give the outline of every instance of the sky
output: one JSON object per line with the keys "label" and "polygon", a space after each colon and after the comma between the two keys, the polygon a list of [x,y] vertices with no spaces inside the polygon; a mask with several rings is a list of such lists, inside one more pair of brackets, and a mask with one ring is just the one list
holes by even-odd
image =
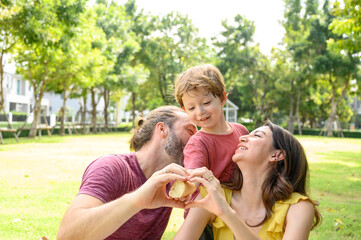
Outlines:
{"label": "sky", "polygon": [[205,37],[209,39],[222,31],[221,21],[227,19],[230,24],[235,15],[240,14],[249,20],[254,21],[256,28],[254,37],[254,41],[259,43],[261,52],[265,54],[269,54],[273,46],[277,48],[277,45],[282,39],[284,32],[283,28],[279,22],[283,17],[284,4],[283,0],[136,0],[136,4],[139,9],[144,9],[145,12],[149,12],[154,15],[164,15],[173,11],[177,11],[184,15],[188,15],[195,27],[199,29],[200,36]]}
{"label": "sky", "polygon": [[[254,21],[256,28],[255,30],[254,41],[260,44],[260,48],[261,52],[268,55],[273,47],[277,47],[277,45],[282,39],[284,32],[283,28],[279,22],[283,17],[284,4],[283,0],[135,0],[138,8],[155,15],[165,15],[173,11],[177,11],[184,15],[188,15],[195,27],[199,29],[199,35],[208,39],[219,34],[223,29],[220,21],[227,19],[230,24],[235,15],[240,14],[249,20]],[[6,70],[10,72],[15,72],[15,66],[9,63]]]}

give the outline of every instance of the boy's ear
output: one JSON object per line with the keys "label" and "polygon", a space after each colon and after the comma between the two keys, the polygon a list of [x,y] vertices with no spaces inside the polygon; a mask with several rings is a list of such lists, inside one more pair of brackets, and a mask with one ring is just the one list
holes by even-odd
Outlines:
{"label": "boy's ear", "polygon": [[227,95],[225,91],[222,93],[221,100],[221,104],[224,105],[226,104],[227,100]]}

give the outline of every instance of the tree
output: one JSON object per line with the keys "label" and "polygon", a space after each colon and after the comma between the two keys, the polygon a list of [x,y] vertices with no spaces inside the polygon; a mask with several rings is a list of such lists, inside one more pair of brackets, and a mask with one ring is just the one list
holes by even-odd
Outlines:
{"label": "tree", "polygon": [[[302,134],[300,112],[300,106],[303,101],[308,98],[307,91],[312,85],[313,78],[312,65],[311,67],[313,57],[312,48],[312,42],[309,38],[311,25],[318,13],[317,9],[318,7],[318,0],[307,0],[303,6],[300,0],[285,0],[285,12],[284,14],[285,18],[283,25],[286,31],[285,35],[284,42],[290,55],[289,61],[292,62],[290,76],[288,79],[289,89],[289,96],[288,129],[290,132],[294,132],[294,123],[297,119],[299,134]],[[302,11],[303,7],[304,7],[304,11]]]}
{"label": "tree", "polygon": [[331,92],[329,101],[331,108],[326,124],[327,132],[327,136],[333,136],[333,123],[338,119],[337,111],[339,103],[347,95],[350,90],[350,84],[352,79],[359,79],[359,72],[358,67],[360,63],[360,58],[346,51],[341,51],[337,48],[333,48],[332,45],[327,47],[327,42],[324,40],[333,39],[338,40],[343,38],[345,36],[335,34],[329,30],[329,26],[334,17],[330,14],[329,3],[327,0],[323,7],[323,21],[318,26],[318,32],[321,32],[325,38],[318,38],[319,42],[315,42],[315,46],[318,46],[320,54],[315,59],[315,71],[320,74],[324,74],[324,78],[330,88]]}
{"label": "tree", "polygon": [[82,2],[78,1],[68,5],[61,5],[56,7],[60,19],[66,18],[67,20],[63,27],[61,38],[59,41],[59,50],[56,57],[57,67],[57,72],[53,79],[49,84],[48,90],[51,90],[62,95],[63,103],[59,113],[61,118],[61,122],[59,132],[60,135],[65,135],[65,125],[64,127],[67,109],[66,105],[67,99],[73,97],[76,91],[78,91],[81,78],[81,69],[84,67],[85,61],[81,56],[81,44],[84,44],[81,39],[84,26],[79,15],[83,13],[83,9]]}
{"label": "tree", "polygon": [[[343,50],[354,55],[360,54],[361,50],[361,16],[360,12],[361,6],[361,0],[345,0],[342,8],[340,2],[336,1],[333,6],[331,13],[334,17],[334,18],[328,28],[335,34],[344,36],[342,39],[334,39],[332,38],[328,40],[328,47],[335,50],[337,49],[341,51]],[[357,90],[359,95],[361,91],[361,78],[356,78]]]}
{"label": "tree", "polygon": [[258,46],[254,44],[253,39],[255,28],[254,23],[239,15],[234,17],[234,25],[230,25],[225,21],[221,22],[224,29],[221,33],[221,37],[215,40],[214,44],[217,48],[217,66],[224,75],[225,81],[229,94],[229,99],[239,106],[242,116],[250,118],[255,121],[257,126],[262,124],[267,119],[271,117],[273,100],[269,98],[273,84],[270,63],[267,58],[259,51]]}
{"label": "tree", "polygon": [[[141,47],[136,59],[148,69],[149,75],[147,86],[151,88],[147,94],[151,94],[153,98],[159,96],[163,104],[174,104],[175,101],[172,93],[175,79],[182,71],[191,66],[202,63],[206,58],[207,48],[205,39],[198,37],[198,31],[189,19],[177,13],[172,12],[163,17],[157,18],[153,17],[155,28],[151,33],[144,33],[149,35],[141,40]],[[141,98],[146,98],[146,96],[141,96]]]}
{"label": "tree", "polygon": [[61,42],[64,31],[69,31],[69,36],[73,25],[77,21],[79,14],[83,9],[83,2],[79,0],[58,2],[54,2],[49,0],[45,0],[41,2],[35,1],[26,1],[24,5],[21,13],[23,21],[19,26],[22,31],[21,42],[17,49],[15,57],[18,71],[25,79],[29,81],[34,90],[34,105],[33,109],[34,117],[28,137],[35,137],[37,128],[40,123],[41,102],[45,91],[49,90],[52,82],[57,76],[58,61],[57,56],[61,56]]}
{"label": "tree", "polygon": [[9,53],[13,49],[19,38],[20,30],[18,26],[21,21],[21,15],[19,14],[21,10],[21,6],[15,1],[7,0],[9,1],[1,1],[0,4],[0,113],[4,106],[4,91],[3,87],[4,75],[4,59],[5,55]]}
{"label": "tree", "polygon": [[49,84],[48,89],[62,95],[63,103],[61,108],[59,112],[61,119],[60,127],[59,132],[60,135],[65,135],[65,121],[67,109],[66,103],[68,99],[74,97],[76,92],[80,90],[79,86],[81,79],[81,70],[85,62],[83,58],[80,58],[81,55],[76,45],[79,45],[79,39],[80,38],[76,37],[68,41],[65,48],[65,46],[60,49],[56,58],[57,66],[57,73],[54,78]]}
{"label": "tree", "polygon": [[335,34],[339,35],[343,35],[343,39],[330,39],[329,44],[335,43],[339,49],[347,49],[351,53],[356,53],[361,51],[361,16],[360,12],[361,6],[361,0],[345,0],[342,8],[340,2],[336,1],[331,9],[331,13],[334,17],[331,22],[329,26],[330,30]]}
{"label": "tree", "polygon": [[[83,86],[82,84],[84,90],[83,93],[90,93],[90,99],[92,108],[91,111],[91,121],[93,134],[97,132],[97,106],[102,96],[101,92],[101,88],[102,84],[112,68],[114,63],[106,58],[103,53],[106,48],[106,38],[105,34],[102,29],[96,26],[94,21],[92,25],[92,29],[89,33],[89,52],[84,54],[87,60],[86,66],[84,70],[84,76],[85,80]],[[83,95],[84,103],[84,111],[86,108],[86,101],[87,95]]]}
{"label": "tree", "polygon": [[126,73],[131,66],[131,63],[134,57],[135,52],[139,50],[139,45],[136,39],[135,33],[131,31],[133,24],[131,17],[126,12],[129,8],[132,1],[127,3],[125,6],[121,6],[114,2],[98,1],[98,4],[94,7],[97,14],[97,26],[105,32],[106,39],[104,43],[105,45],[102,53],[109,63],[112,66],[108,68],[108,72],[105,76],[100,87],[104,102],[104,109],[105,131],[108,132],[108,105],[109,107],[112,92],[117,92],[120,88],[129,86],[126,82],[133,86],[136,82],[133,83],[133,73],[130,79],[126,79],[127,75]]}

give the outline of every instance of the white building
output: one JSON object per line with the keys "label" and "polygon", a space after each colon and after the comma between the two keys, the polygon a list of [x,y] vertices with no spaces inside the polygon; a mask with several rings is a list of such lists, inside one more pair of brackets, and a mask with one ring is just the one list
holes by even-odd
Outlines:
{"label": "white building", "polygon": [[[13,73],[4,72],[4,79],[3,83],[4,95],[4,108],[6,113],[13,112],[22,112],[28,115],[31,111],[34,105],[34,92],[32,87],[29,81],[23,80],[21,76]],[[57,94],[49,92],[45,92],[42,100],[41,105],[45,112],[45,116],[49,116],[53,114],[57,115],[63,103],[63,98],[61,94]],[[67,99],[66,105],[70,111],[74,121],[80,121],[80,119],[75,119],[75,114],[79,111],[81,104],[80,99]],[[97,110],[101,116],[104,106],[104,102],[102,98],[97,106]],[[88,96],[87,105],[88,112],[92,109],[91,104],[90,96]]]}
{"label": "white building", "polygon": [[237,106],[232,102],[228,99],[223,109],[224,111],[226,121],[231,122],[236,122],[238,121],[237,114],[238,106]]}
{"label": "white building", "polygon": [[[30,113],[34,103],[34,92],[29,82],[22,79],[21,76],[12,73],[4,72],[4,79],[3,83],[4,95],[4,103],[5,111],[8,112],[14,111],[17,112],[23,112],[27,114]],[[42,107],[44,108],[47,115],[49,114],[50,103],[50,99],[44,96],[42,102]]]}

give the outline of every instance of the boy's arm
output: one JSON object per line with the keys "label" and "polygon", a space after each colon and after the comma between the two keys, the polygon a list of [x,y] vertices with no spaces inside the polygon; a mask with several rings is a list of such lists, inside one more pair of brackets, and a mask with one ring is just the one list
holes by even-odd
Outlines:
{"label": "boy's arm", "polygon": [[206,148],[199,139],[195,138],[195,136],[191,137],[183,152],[184,156],[184,167],[187,169],[194,169],[198,168],[205,167],[209,168],[208,155],[207,149]]}

